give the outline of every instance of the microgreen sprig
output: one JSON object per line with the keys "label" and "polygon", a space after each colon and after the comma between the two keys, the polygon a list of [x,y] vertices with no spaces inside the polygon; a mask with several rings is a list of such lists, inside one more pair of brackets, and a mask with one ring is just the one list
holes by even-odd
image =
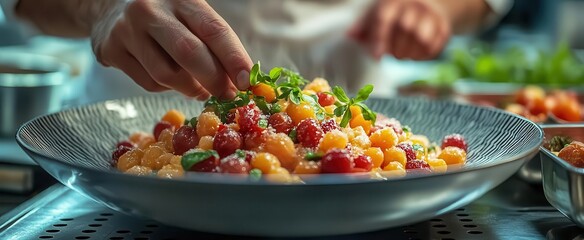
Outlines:
{"label": "microgreen sprig", "polygon": [[350,110],[351,106],[355,106],[359,107],[362,111],[363,118],[370,121],[374,123],[376,120],[376,114],[367,106],[363,102],[368,99],[369,96],[374,89],[373,85],[369,84],[359,90],[355,98],[349,98],[345,92],[341,87],[337,86],[333,87],[332,94],[337,98],[337,102],[334,104],[338,107],[334,111],[334,115],[338,117],[342,117],[340,125],[342,127],[346,127],[352,117],[352,114]]}

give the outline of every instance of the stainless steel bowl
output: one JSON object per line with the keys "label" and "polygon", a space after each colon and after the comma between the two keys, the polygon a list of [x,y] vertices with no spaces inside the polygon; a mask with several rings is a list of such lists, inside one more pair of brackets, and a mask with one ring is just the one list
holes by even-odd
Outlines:
{"label": "stainless steel bowl", "polygon": [[69,66],[53,58],[46,56],[32,54],[11,52],[0,52],[0,137],[13,137],[18,127],[23,123],[37,116],[60,110],[62,101],[61,91],[65,85],[69,83]]}
{"label": "stainless steel bowl", "polygon": [[[556,208],[580,227],[584,227],[584,168],[578,168],[571,165],[557,156],[546,148],[542,147],[540,152],[543,186],[545,195],[550,204]],[[573,124],[571,125],[548,125],[545,129],[546,136],[549,140],[553,135],[565,135],[570,136],[573,140],[584,141],[584,124]]]}

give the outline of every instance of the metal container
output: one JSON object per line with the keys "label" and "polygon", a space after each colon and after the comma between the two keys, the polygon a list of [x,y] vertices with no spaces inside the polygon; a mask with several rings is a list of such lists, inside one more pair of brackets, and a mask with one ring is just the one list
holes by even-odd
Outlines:
{"label": "metal container", "polygon": [[[556,208],[580,227],[584,227],[584,168],[578,168],[573,166],[560,158],[543,146],[540,152],[543,186],[545,195],[550,204]],[[563,135],[570,136],[573,140],[584,141],[584,124],[573,124],[571,125],[548,125],[545,129],[546,140],[553,136],[558,135]]]}
{"label": "metal container", "polygon": [[31,54],[11,52],[0,52],[0,138],[9,137],[13,137],[18,127],[23,123],[37,116],[60,110],[62,102],[62,96],[61,92],[65,85],[69,83],[69,66],[53,58],[46,56]]}

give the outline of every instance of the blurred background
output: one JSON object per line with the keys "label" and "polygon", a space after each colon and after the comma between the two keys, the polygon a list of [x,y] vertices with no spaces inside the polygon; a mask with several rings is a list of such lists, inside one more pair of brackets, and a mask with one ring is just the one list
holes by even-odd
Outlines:
{"label": "blurred background", "polygon": [[[356,1],[333,13],[330,6],[302,3],[311,1],[271,1],[243,0],[239,1],[208,1],[233,26],[254,61],[261,60],[264,67],[284,66],[300,72],[308,78],[323,77],[352,91],[367,83],[375,84],[375,95],[381,97],[408,95],[452,99],[468,103],[500,107],[544,123],[552,118],[558,121],[581,121],[580,93],[584,87],[584,69],[582,63],[584,44],[584,30],[580,23],[584,22],[584,1],[568,0],[514,0],[509,11],[504,13],[498,22],[470,34],[452,37],[444,51],[434,60],[426,61],[399,60],[389,55],[384,56],[379,63],[356,48],[346,47],[343,41],[345,30],[364,12],[370,1]],[[35,116],[97,101],[148,94],[118,70],[102,67],[96,62],[88,39],[66,39],[42,35],[28,24],[14,20],[5,8],[0,14],[0,164],[32,164],[14,141],[14,133],[19,125]],[[263,11],[262,9],[278,9],[280,5],[287,7],[285,12]],[[569,99],[567,106],[548,103],[564,101],[556,99]],[[27,179],[29,173],[22,173],[13,179]],[[271,15],[285,16],[282,21],[270,19]],[[557,108],[552,116],[548,116],[548,107]],[[570,90],[558,93],[556,89]],[[31,188],[24,183],[21,188]],[[326,0],[325,2],[345,2]]]}

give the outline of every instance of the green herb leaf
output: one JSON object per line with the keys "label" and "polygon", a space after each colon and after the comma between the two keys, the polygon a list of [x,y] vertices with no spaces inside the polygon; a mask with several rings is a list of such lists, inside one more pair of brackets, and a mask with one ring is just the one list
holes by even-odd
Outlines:
{"label": "green herb leaf", "polygon": [[255,98],[254,96],[254,101],[256,105],[264,114],[268,114],[270,113],[270,109],[267,103],[266,102],[264,97],[260,96],[256,96]]}
{"label": "green herb leaf", "polygon": [[422,145],[418,144],[413,144],[415,145],[412,145],[413,150],[416,151],[424,151],[424,149]]}
{"label": "green herb leaf", "polygon": [[272,80],[272,82],[275,82],[280,78],[283,68],[279,67],[275,67],[270,70],[269,76]]}
{"label": "green herb leaf", "polygon": [[346,110],[341,121],[340,125],[341,127],[345,127],[347,126],[349,122],[352,117],[351,111],[350,110]]}
{"label": "green herb leaf", "polygon": [[347,110],[348,106],[346,105],[345,105],[335,108],[334,112],[335,116],[339,117],[343,116],[343,115]]}
{"label": "green herb leaf", "polygon": [[211,157],[214,157],[219,158],[219,157],[218,153],[214,150],[206,150],[208,151],[203,151],[187,152],[181,159],[181,164],[184,170],[187,171],[194,165],[207,159]]}
{"label": "green herb leaf", "polygon": [[408,126],[403,126],[402,128],[403,132],[408,133],[412,132],[411,131],[411,128]]}
{"label": "green herb leaf", "polygon": [[196,117],[192,117],[194,118],[191,118],[189,122],[192,127],[195,128],[196,128],[198,120],[198,118]]}
{"label": "green herb leaf", "polygon": [[361,102],[356,102],[358,103],[353,104],[361,108],[364,119],[372,122],[373,123],[377,122],[376,121],[376,113],[371,110],[371,109]]}
{"label": "green herb leaf", "polygon": [[322,158],[324,154],[319,152],[308,152],[305,156],[304,158],[309,161],[318,161]]}
{"label": "green herb leaf", "polygon": [[260,119],[258,122],[258,126],[262,128],[267,128],[268,126],[268,120],[266,119]]}
{"label": "green herb leaf", "polygon": [[292,129],[288,135],[292,140],[292,141],[296,143],[297,141],[297,131],[298,130],[294,129],[293,130]]}
{"label": "green herb leaf", "polygon": [[258,77],[260,70],[260,63],[259,61],[255,64],[254,64],[250,72],[250,84],[253,86],[258,84]]}
{"label": "green herb leaf", "polygon": [[301,101],[301,99],[298,95],[298,94],[295,93],[294,90],[290,93],[289,97],[291,102],[297,105],[299,105]]}
{"label": "green herb leaf", "polygon": [[239,158],[245,159],[246,158],[246,154],[245,151],[241,150],[242,149],[237,149],[235,152]]}
{"label": "green herb leaf", "polygon": [[345,103],[349,103],[349,98],[346,94],[344,90],[340,87],[338,86],[336,86],[332,88],[333,93],[339,101]]}
{"label": "green herb leaf", "polygon": [[255,169],[251,169],[249,173],[249,179],[252,181],[257,181],[261,180],[262,175],[262,171],[260,169],[254,168]]}
{"label": "green herb leaf", "polygon": [[361,102],[366,100],[374,89],[373,85],[369,84],[366,85],[358,91],[357,95],[355,98],[354,102]]}
{"label": "green herb leaf", "polygon": [[270,110],[270,114],[274,114],[278,113],[282,111],[280,104],[279,105],[276,101],[275,103],[271,104]]}

